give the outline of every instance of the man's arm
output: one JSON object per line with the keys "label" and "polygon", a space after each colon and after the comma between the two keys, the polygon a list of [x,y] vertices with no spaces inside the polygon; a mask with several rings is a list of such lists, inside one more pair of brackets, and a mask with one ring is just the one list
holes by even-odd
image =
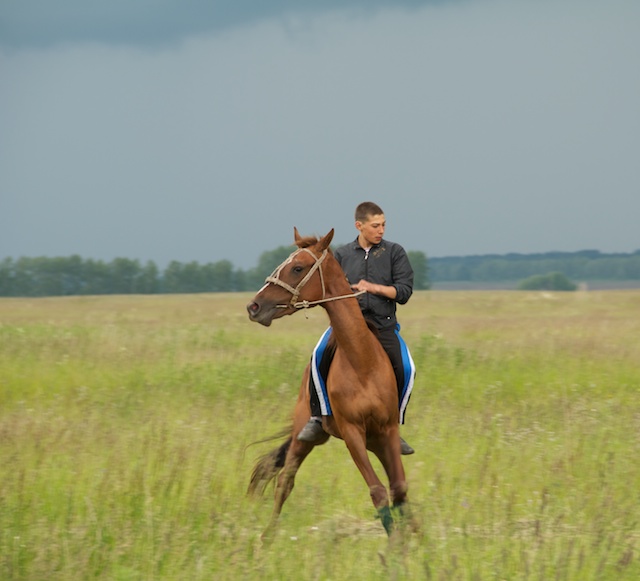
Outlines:
{"label": "man's arm", "polygon": [[379,295],[392,300],[395,300],[397,295],[397,290],[395,286],[389,286],[373,283],[365,280],[361,280],[356,284],[351,285],[352,289],[359,291],[365,291],[369,293]]}
{"label": "man's arm", "polygon": [[405,304],[411,296],[413,291],[413,284],[414,274],[407,254],[402,246],[396,245],[394,249],[394,254],[392,260],[392,273],[393,285],[396,290],[395,300],[400,304]]}

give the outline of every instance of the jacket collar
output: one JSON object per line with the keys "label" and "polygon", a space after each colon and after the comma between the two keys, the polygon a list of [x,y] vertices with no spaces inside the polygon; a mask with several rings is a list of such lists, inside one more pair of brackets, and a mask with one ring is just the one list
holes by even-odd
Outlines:
{"label": "jacket collar", "polygon": [[[371,246],[369,250],[373,250],[381,247],[385,245],[387,241],[383,238],[379,243]],[[353,249],[357,250],[359,249],[363,251],[365,251],[365,249],[361,246],[360,245],[358,241],[358,237],[357,236],[353,243]]]}

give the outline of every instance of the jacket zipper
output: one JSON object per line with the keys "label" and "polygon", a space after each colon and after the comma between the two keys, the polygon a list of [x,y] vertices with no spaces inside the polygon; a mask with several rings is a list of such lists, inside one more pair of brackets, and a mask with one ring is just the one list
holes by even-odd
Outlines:
{"label": "jacket zipper", "polygon": [[[365,250],[365,255],[364,259],[365,263],[365,280],[368,280],[368,260],[370,248],[367,250]],[[370,298],[368,294],[369,293],[365,294],[366,300],[366,308],[369,309],[370,307]]]}

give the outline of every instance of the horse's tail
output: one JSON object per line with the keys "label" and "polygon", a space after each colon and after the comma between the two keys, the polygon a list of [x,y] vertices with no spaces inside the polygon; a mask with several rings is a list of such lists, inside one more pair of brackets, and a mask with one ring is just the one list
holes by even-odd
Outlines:
{"label": "horse's tail", "polygon": [[284,466],[286,455],[292,441],[290,436],[283,444],[259,458],[253,470],[247,492],[251,495],[262,495],[267,486],[278,474]]}

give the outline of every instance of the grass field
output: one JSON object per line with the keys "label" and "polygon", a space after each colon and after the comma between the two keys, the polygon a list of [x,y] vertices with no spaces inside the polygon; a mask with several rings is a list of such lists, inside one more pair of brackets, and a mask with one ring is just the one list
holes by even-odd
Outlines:
{"label": "grass field", "polygon": [[302,467],[272,546],[262,547],[258,538],[271,510],[272,498],[250,499],[245,493],[254,461],[278,442],[251,445],[286,426],[298,391],[300,375],[328,318],[319,308],[277,321],[268,329],[249,322],[244,309],[249,294],[84,297],[45,299],[0,299],[0,580],[189,580],[234,579],[338,580],[419,579],[448,580],[640,580],[640,290],[554,293],[502,291],[419,291],[398,313],[419,373],[402,434],[418,451],[404,460],[417,527],[389,543],[370,503],[368,491],[341,441],[334,440],[316,450]]}

